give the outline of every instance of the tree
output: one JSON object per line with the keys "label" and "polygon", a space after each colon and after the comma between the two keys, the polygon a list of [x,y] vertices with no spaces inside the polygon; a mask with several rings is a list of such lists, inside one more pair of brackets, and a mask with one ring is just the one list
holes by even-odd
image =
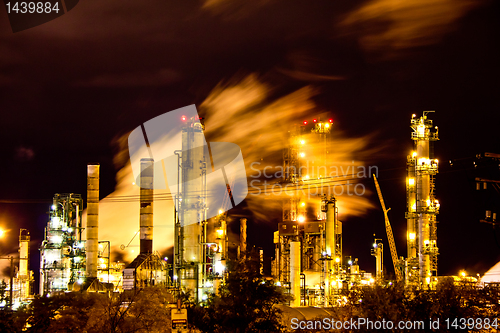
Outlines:
{"label": "tree", "polygon": [[289,301],[289,297],[285,295],[280,288],[275,286],[272,281],[264,279],[260,273],[260,262],[256,253],[250,253],[243,259],[230,263],[229,274],[224,284],[220,288],[217,296],[210,297],[206,306],[194,306],[189,309],[189,321],[197,328],[203,332],[210,332],[217,333],[222,332],[245,333],[276,332],[282,332],[284,327],[281,321],[281,311],[275,306]]}

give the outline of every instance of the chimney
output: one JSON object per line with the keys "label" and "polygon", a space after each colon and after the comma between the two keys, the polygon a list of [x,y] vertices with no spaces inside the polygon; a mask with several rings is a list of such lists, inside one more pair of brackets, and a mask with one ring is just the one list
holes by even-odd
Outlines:
{"label": "chimney", "polygon": [[153,237],[153,184],[154,166],[153,168],[154,160],[150,158],[142,158],[141,161],[140,186],[140,253],[152,253],[153,249],[152,245]]}
{"label": "chimney", "polygon": [[99,179],[100,165],[97,163],[92,163],[87,166],[88,175],[87,176],[87,214],[86,237],[86,270],[87,278],[94,279],[92,278],[97,278],[98,256],[98,223],[99,201]]}

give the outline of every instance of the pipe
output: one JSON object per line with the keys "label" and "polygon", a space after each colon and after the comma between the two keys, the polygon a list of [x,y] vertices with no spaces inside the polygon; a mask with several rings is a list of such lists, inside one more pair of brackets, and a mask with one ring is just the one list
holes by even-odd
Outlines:
{"label": "pipe", "polygon": [[86,237],[86,271],[87,279],[97,278],[98,256],[98,224],[99,202],[99,181],[100,165],[97,163],[92,163],[87,165],[87,214]]}
{"label": "pipe", "polygon": [[153,239],[153,183],[154,171],[153,167],[154,163],[154,159],[150,158],[143,158],[141,161],[140,188],[140,254],[152,253],[153,249],[152,245]]}
{"label": "pipe", "polygon": [[247,247],[247,219],[245,218],[241,218],[240,221],[240,251],[243,255],[244,256],[246,255]]}
{"label": "pipe", "polygon": [[300,294],[300,255],[301,251],[300,246],[300,242],[292,241],[290,244],[290,280],[291,294],[295,297],[291,305],[291,306],[296,307],[300,306],[301,295]]}

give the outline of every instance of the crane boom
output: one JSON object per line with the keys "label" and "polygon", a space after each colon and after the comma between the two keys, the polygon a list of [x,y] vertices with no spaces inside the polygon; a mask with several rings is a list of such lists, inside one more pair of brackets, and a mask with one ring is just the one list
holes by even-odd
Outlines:
{"label": "crane boom", "polygon": [[386,232],[390,247],[391,254],[395,272],[397,281],[401,281],[403,279],[402,272],[398,269],[397,265],[398,261],[398,257],[394,238],[391,225],[390,224],[388,216],[388,212],[391,208],[387,209],[386,208],[382,194],[379,184],[375,175],[373,175],[375,184],[380,202],[384,213]]}

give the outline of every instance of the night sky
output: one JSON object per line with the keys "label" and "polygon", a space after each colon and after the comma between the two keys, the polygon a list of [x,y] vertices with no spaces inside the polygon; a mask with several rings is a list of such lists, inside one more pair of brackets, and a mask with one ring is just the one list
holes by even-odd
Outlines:
{"label": "night sky", "polygon": [[[405,179],[406,157],[412,148],[410,121],[412,113],[436,110],[430,117],[439,128],[440,140],[435,145],[435,157],[440,160],[436,194],[442,206],[438,219],[439,275],[457,274],[460,269],[482,274],[500,259],[500,248],[496,245],[492,225],[479,223],[482,212],[474,190],[472,157],[483,152],[500,153],[499,34],[499,3],[492,1],[440,0],[304,1],[266,0],[146,1],[82,1],[70,12],[48,23],[17,33],[12,32],[5,10],[0,10],[0,173],[0,227],[10,230],[0,242],[0,254],[6,255],[16,251],[19,227],[31,230],[33,255],[37,255],[52,198],[55,193],[86,193],[86,163],[101,163],[101,198],[114,191],[116,174],[126,163],[119,144],[121,138],[140,124],[165,112],[191,104],[201,105],[213,89],[252,75],[268,87],[263,105],[306,87],[312,89],[314,106],[307,114],[309,120],[326,113],[345,138],[369,137],[372,154],[363,161],[379,167],[379,178],[396,239],[399,255],[405,257]],[[374,273],[375,261],[369,254],[374,235],[386,239],[382,212],[370,179],[363,182],[373,192],[366,197],[374,207],[361,216],[344,217],[344,254],[359,258],[361,269]],[[273,255],[272,235],[279,217],[274,210],[267,220],[253,216],[243,203],[238,215],[245,213],[249,218],[249,242],[264,248],[268,257]],[[225,119],[232,131],[249,119],[247,114]],[[388,272],[393,271],[388,245],[384,261]],[[305,117],[290,112],[290,124]],[[32,268],[37,268],[38,256],[31,260]],[[210,119],[210,113],[199,108],[201,114]],[[463,159],[451,167],[448,160]]]}

